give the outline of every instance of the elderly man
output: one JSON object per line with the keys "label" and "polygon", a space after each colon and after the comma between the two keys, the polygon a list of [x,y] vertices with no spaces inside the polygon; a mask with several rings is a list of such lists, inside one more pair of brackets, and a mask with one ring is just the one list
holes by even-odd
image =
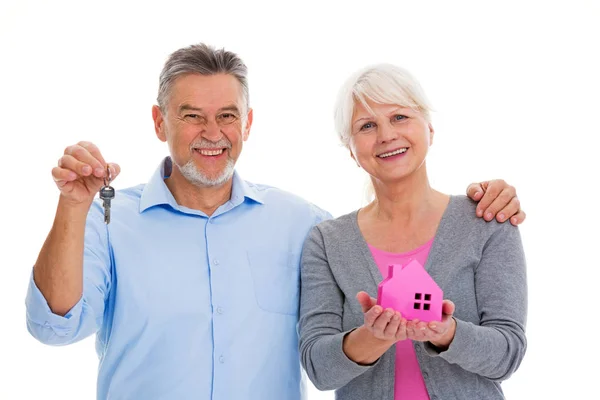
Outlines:
{"label": "elderly man", "polygon": [[[248,101],[247,68],[237,54],[200,44],[178,50],[169,57],[160,76],[158,103],[152,110],[157,138],[168,143],[170,153],[146,184],[119,191],[111,206],[112,221],[105,225],[102,205],[94,200],[109,170],[114,179],[119,173],[118,164],[108,164],[97,147],[86,141],[67,147],[52,173],[60,192],[55,220],[33,270],[26,302],[28,331],[43,343],[58,345],[73,343],[96,332],[96,348],[100,360],[97,399],[218,399],[255,399],[266,400],[299,399],[303,394],[296,329],[299,299],[299,261],[303,242],[310,228],[331,215],[300,198],[272,187],[245,182],[233,169],[249,134],[254,116]],[[482,201],[479,208],[517,224],[524,220],[512,188],[500,180],[489,184],[470,186],[471,197]]]}

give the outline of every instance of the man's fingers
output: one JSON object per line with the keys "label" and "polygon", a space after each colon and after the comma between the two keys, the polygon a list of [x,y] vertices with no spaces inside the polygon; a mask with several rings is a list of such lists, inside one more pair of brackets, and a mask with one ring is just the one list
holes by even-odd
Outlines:
{"label": "man's fingers", "polygon": [[81,141],[77,144],[87,150],[90,154],[104,166],[107,164],[102,155],[100,151],[96,145],[90,142],[86,141]]}
{"label": "man's fingers", "polygon": [[[99,178],[104,176],[105,172],[105,168],[103,163],[96,158],[85,148],[79,145],[73,145],[66,148],[63,157],[68,156],[72,157],[83,165],[87,165],[88,168],[86,168],[82,175],[87,176],[91,174]],[[87,172],[89,169],[89,173]]]}
{"label": "man's fingers", "polygon": [[519,200],[515,195],[504,208],[500,210],[496,216],[497,222],[504,222],[510,218],[518,213],[520,209],[520,202]]}
{"label": "man's fingers", "polygon": [[92,167],[87,163],[80,161],[73,156],[69,155],[64,155],[59,159],[58,166],[59,168],[69,170],[75,173],[80,176],[86,177],[92,175],[93,171]]}
{"label": "man's fingers", "polygon": [[118,164],[114,163],[110,163],[108,164],[111,174],[111,180],[113,180],[120,174],[121,170],[120,166]]}
{"label": "man's fingers", "polygon": [[473,200],[475,201],[479,201],[482,197],[484,193],[484,191],[480,183],[473,183],[468,186],[467,191],[467,196]]}
{"label": "man's fingers", "polygon": [[482,202],[486,199],[485,204],[491,201],[485,209],[483,217],[488,222],[492,220],[497,215],[499,211],[505,208],[515,196],[514,188],[510,187],[505,187],[500,191],[490,188],[493,186],[490,186],[487,191]]}
{"label": "man's fingers", "polygon": [[522,210],[518,210],[520,211],[514,216],[510,218],[510,221],[512,225],[516,226],[520,224],[524,221],[526,217],[526,213]]}
{"label": "man's fingers", "polygon": [[[58,167],[54,167],[52,170],[52,176],[55,182],[66,182],[64,183],[75,180],[77,178],[77,174],[74,172],[68,169]],[[65,184],[63,183],[62,184],[61,186]]]}
{"label": "man's fingers", "polygon": [[484,189],[484,194],[479,201],[476,208],[476,215],[479,217],[483,217],[486,210],[497,196],[499,192],[495,186],[487,185]]}

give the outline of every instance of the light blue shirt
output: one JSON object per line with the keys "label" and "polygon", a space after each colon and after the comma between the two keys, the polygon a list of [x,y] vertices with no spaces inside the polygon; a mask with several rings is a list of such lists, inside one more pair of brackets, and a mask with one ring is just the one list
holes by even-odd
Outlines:
{"label": "light blue shirt", "polygon": [[26,301],[28,330],[41,342],[54,345],[70,344],[96,333],[96,348],[100,361],[97,392],[98,399],[124,400],[141,399],[187,400],[227,399],[292,400],[303,398],[305,390],[300,368],[296,327],[299,307],[299,263],[304,239],[313,225],[332,216],[298,197],[275,188],[248,183],[234,173],[231,199],[217,209],[212,216],[178,205],[164,182],[171,170],[171,161],[167,157],[147,184],[119,191],[112,203],[111,222],[105,226],[100,202],[95,201],[87,218],[84,257],[84,292],[80,301],[63,317],[52,313],[40,291],[31,279]]}

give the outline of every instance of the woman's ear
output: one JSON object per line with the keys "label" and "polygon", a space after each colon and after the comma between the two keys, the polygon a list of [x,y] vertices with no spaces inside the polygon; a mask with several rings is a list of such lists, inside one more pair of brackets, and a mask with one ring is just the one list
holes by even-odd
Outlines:
{"label": "woman's ear", "polygon": [[430,138],[430,147],[433,144],[434,132],[435,134],[434,129],[431,123],[428,123],[428,125],[430,133],[429,132]]}
{"label": "woman's ear", "polygon": [[349,149],[349,152],[351,157],[355,162],[360,169],[360,165],[356,159],[356,158],[353,153],[351,149]]}

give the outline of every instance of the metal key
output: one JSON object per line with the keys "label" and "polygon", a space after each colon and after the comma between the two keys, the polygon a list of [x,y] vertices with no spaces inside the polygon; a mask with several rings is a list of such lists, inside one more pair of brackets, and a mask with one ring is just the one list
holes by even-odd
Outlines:
{"label": "metal key", "polygon": [[114,188],[110,186],[111,181],[112,177],[108,164],[106,174],[104,181],[104,186],[100,189],[99,196],[103,201],[104,215],[104,220],[105,224],[110,224],[110,213],[111,201],[115,196],[115,192]]}

